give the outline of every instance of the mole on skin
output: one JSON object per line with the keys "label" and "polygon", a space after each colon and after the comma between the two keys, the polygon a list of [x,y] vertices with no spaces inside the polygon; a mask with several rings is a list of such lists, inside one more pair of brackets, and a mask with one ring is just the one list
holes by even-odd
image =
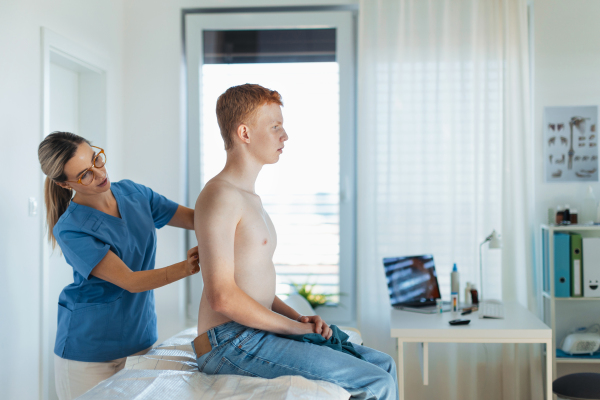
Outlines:
{"label": "mole on skin", "polygon": [[264,239],[263,244],[264,245],[268,244],[267,243],[267,239]]}

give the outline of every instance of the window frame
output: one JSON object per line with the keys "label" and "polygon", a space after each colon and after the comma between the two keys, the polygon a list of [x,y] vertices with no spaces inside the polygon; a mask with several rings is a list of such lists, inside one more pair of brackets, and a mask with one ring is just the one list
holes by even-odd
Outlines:
{"label": "window frame", "polygon": [[[316,312],[330,323],[356,325],[356,124],[356,33],[358,8],[353,6],[325,6],[321,7],[278,7],[182,10],[183,38],[183,78],[182,87],[185,101],[182,132],[185,137],[186,150],[186,200],[192,208],[201,189],[201,142],[202,76],[201,72],[203,51],[202,30],[289,29],[296,27],[323,27],[336,28],[336,59],[340,66],[340,122],[340,236],[339,289],[342,294],[339,305],[319,307]],[[187,317],[192,320],[196,319],[203,286],[201,274],[186,278],[185,304]],[[197,245],[195,234],[189,231],[186,236],[186,249]]]}

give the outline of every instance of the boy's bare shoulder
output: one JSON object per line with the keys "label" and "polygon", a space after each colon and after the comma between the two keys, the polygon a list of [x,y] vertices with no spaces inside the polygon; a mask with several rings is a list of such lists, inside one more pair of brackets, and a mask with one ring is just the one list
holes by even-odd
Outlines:
{"label": "boy's bare shoulder", "polygon": [[223,179],[214,178],[207,182],[198,197],[196,204],[196,211],[202,211],[213,210],[216,208],[222,209],[232,207],[239,207],[243,201],[243,197],[238,188]]}

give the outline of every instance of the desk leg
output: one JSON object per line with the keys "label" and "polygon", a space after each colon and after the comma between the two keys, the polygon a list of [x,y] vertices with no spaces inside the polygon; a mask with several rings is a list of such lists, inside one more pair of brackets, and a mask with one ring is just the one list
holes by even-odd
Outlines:
{"label": "desk leg", "polygon": [[398,337],[398,361],[397,365],[398,381],[398,390],[399,400],[404,400],[404,363],[403,350],[404,342]]}
{"label": "desk leg", "polygon": [[421,365],[421,369],[423,381],[423,385],[428,385],[428,343],[426,342],[422,342],[424,343],[419,343],[419,360]]}
{"label": "desk leg", "polygon": [[546,344],[546,399],[549,400],[553,399],[554,397],[552,389],[553,377],[553,353],[552,355],[553,348],[552,341],[547,341]]}

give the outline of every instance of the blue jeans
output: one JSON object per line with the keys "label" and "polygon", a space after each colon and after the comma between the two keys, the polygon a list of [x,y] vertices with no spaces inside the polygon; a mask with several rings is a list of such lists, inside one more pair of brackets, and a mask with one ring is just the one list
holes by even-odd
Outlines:
{"label": "blue jeans", "polygon": [[230,374],[271,379],[286,375],[299,375],[308,379],[328,381],[345,389],[356,399],[381,399],[398,400],[397,374],[394,360],[387,354],[359,345],[353,345],[366,361],[361,360],[355,357],[329,348],[283,338],[269,332],[244,326],[232,321],[210,329],[207,333],[212,347],[211,351],[197,358],[199,372],[210,374]]}

